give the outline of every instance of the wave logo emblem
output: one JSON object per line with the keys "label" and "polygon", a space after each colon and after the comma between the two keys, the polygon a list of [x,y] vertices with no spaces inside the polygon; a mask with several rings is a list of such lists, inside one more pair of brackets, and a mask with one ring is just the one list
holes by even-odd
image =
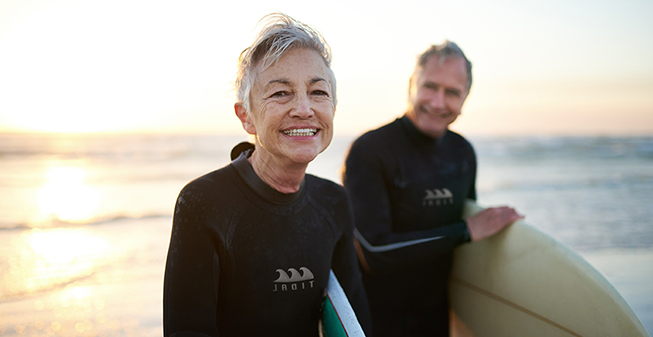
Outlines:
{"label": "wave logo emblem", "polygon": [[277,269],[276,271],[280,276],[274,281],[273,288],[273,292],[282,291],[282,292],[289,291],[294,291],[313,288],[314,284],[314,275],[307,267],[302,267],[298,270],[294,268],[287,269],[290,275],[284,270],[282,269]]}
{"label": "wave logo emblem", "polygon": [[450,190],[444,188],[442,189],[435,189],[431,190],[427,189],[426,191],[426,195],[423,199],[423,206],[438,206],[442,205],[453,204],[453,196]]}

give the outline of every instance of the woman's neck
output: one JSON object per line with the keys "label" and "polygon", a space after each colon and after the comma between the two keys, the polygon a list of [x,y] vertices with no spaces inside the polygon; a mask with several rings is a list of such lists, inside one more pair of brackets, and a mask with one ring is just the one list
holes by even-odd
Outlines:
{"label": "woman's neck", "polygon": [[264,156],[260,155],[261,151],[254,151],[248,160],[257,175],[267,184],[276,190],[283,193],[293,193],[298,191],[304,178],[307,165],[294,163],[288,161],[281,163],[270,156]]}

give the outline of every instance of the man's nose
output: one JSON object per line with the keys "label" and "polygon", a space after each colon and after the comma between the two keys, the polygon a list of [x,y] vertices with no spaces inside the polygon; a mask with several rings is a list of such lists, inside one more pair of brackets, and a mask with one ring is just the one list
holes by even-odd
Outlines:
{"label": "man's nose", "polygon": [[432,95],[429,100],[429,106],[430,104],[432,108],[438,108],[436,109],[444,108],[445,106],[445,98],[444,91],[442,90],[436,90],[438,91],[432,93]]}

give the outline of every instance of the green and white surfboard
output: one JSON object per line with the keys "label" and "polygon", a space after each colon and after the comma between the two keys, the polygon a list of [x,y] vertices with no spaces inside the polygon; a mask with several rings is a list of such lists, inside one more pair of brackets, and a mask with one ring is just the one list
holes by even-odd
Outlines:
{"label": "green and white surfboard", "polygon": [[324,302],[322,318],[320,322],[320,328],[321,336],[326,337],[344,337],[348,336],[365,337],[364,333],[348,300],[333,271],[331,271],[329,282],[327,288],[327,295]]}

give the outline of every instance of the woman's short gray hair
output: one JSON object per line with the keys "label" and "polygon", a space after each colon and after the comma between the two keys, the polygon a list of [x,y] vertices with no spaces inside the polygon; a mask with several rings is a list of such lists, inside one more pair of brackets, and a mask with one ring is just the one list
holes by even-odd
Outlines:
{"label": "woman's short gray hair", "polygon": [[238,71],[235,85],[237,101],[241,102],[246,111],[250,112],[250,101],[249,96],[258,72],[263,71],[280,59],[286,51],[293,47],[308,48],[314,50],[321,56],[329,70],[332,80],[333,102],[334,108],[337,102],[335,77],[330,67],[332,58],[330,47],[322,36],[317,30],[282,13],[271,13],[262,18],[260,22],[265,22],[264,27],[254,40],[251,46],[247,48],[241,53],[238,64]]}
{"label": "woman's short gray hair", "polygon": [[430,58],[436,56],[440,58],[440,62],[448,58],[462,58],[465,62],[467,77],[467,90],[471,90],[472,80],[472,65],[458,45],[450,41],[446,40],[440,45],[433,45],[422,54],[420,55],[413,75],[411,79],[411,87],[414,83],[413,80],[417,81],[417,77],[427,62]]}

